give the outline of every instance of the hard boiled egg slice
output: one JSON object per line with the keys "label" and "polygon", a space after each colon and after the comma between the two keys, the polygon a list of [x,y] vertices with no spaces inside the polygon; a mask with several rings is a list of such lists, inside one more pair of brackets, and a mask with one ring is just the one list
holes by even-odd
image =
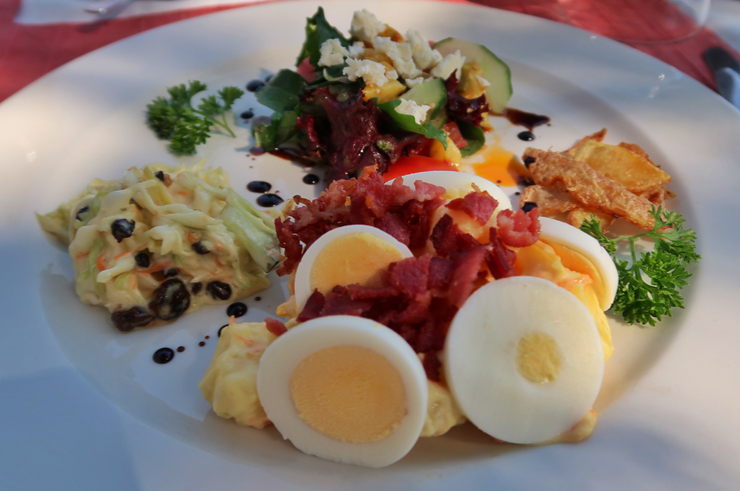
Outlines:
{"label": "hard boiled egg slice", "polygon": [[326,296],[336,285],[344,286],[357,283],[367,286],[380,286],[380,270],[385,269],[392,263],[412,256],[411,251],[403,244],[387,233],[374,227],[363,225],[350,225],[334,229],[324,234],[309,247],[298,265],[295,280],[295,293],[298,312],[302,311],[309,297],[317,289]]}
{"label": "hard boiled egg slice", "polygon": [[419,437],[426,417],[428,393],[426,376],[420,360],[408,343],[392,330],[371,320],[353,316],[326,316],[298,325],[281,336],[267,348],[261,359],[257,381],[258,394],[266,414],[283,436],[304,453],[339,462],[371,467],[382,467],[392,464],[407,454]]}
{"label": "hard boiled egg slice", "polygon": [[588,275],[594,280],[593,287],[599,302],[600,307],[605,311],[611,307],[617,291],[619,277],[615,264],[610,256],[597,240],[580,230],[566,223],[554,219],[541,217],[540,221],[541,225],[540,240],[551,246],[560,257],[565,267],[571,270]]}
{"label": "hard boiled egg slice", "polygon": [[[498,212],[504,209],[512,209],[510,201],[506,194],[495,184],[488,180],[478,176],[462,172],[446,171],[428,171],[402,176],[405,184],[413,187],[415,181],[420,181],[444,187],[447,191],[442,197],[450,201],[459,198],[463,197],[474,190],[473,185],[477,186],[479,190],[487,192],[499,203],[487,223],[483,224],[467,215],[464,211],[450,209],[444,206],[437,208],[431,218],[431,229],[445,214],[449,214],[463,233],[467,233],[484,243],[489,241],[489,228],[496,225],[496,219]],[[433,253],[434,251],[431,241],[428,241],[426,250],[422,252]]]}
{"label": "hard boiled egg slice", "polygon": [[497,280],[485,285],[471,295],[452,321],[446,340],[443,362],[447,383],[464,414],[481,430],[498,439],[512,443],[529,444],[543,442],[559,435],[580,421],[592,406],[600,389],[604,368],[604,354],[595,322],[584,305],[571,293],[549,281],[534,277],[519,276]]}

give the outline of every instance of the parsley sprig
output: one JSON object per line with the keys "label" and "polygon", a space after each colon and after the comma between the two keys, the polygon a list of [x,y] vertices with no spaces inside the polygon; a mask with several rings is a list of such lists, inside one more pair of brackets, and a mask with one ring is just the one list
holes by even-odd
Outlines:
{"label": "parsley sprig", "polygon": [[147,120],[149,125],[160,138],[170,140],[170,148],[174,153],[186,155],[194,155],[196,145],[205,143],[211,132],[214,125],[221,127],[233,137],[235,137],[225,118],[226,111],[230,110],[237,99],[244,95],[244,91],[236,87],[226,87],[217,92],[221,102],[213,95],[204,97],[196,107],[192,107],[191,100],[195,95],[206,90],[207,85],[199,81],[189,81],[188,86],[182,84],[166,88],[170,98],[158,97],[147,105]]}
{"label": "parsley sprig", "polygon": [[[612,257],[618,270],[619,284],[613,307],[615,313],[622,315],[628,323],[648,324],[654,326],[664,315],[670,317],[672,307],[684,308],[683,298],[680,292],[692,275],[685,266],[702,258],[696,252],[696,234],[692,229],[684,229],[684,220],[680,213],[666,210],[653,206],[651,213],[655,219],[653,230],[632,236],[612,238],[606,237],[602,231],[599,221],[593,217],[582,224],[581,229],[598,240]],[[655,244],[653,251],[644,253],[638,256],[635,245],[638,240],[643,237],[652,238]],[[631,254],[631,261],[616,259],[617,243],[628,241]]]}

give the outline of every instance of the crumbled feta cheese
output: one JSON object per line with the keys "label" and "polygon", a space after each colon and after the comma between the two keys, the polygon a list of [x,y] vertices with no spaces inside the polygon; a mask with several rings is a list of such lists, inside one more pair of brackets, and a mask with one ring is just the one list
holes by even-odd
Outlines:
{"label": "crumbled feta cheese", "polygon": [[410,45],[416,65],[419,69],[424,70],[434,66],[441,61],[443,57],[438,50],[433,50],[425,38],[416,30],[407,30],[406,39]]}
{"label": "crumbled feta cheese", "polygon": [[410,79],[406,79],[405,81],[406,85],[410,88],[412,88],[418,85],[419,85],[425,81],[424,77],[417,77],[419,78]]}
{"label": "crumbled feta cheese", "polygon": [[386,30],[385,24],[377,19],[375,15],[364,8],[363,10],[354,12],[350,29],[350,33],[355,37],[366,42],[370,42],[379,34]]}
{"label": "crumbled feta cheese", "polygon": [[397,43],[385,37],[376,37],[372,40],[373,48],[377,51],[387,55],[392,61],[394,67],[400,76],[404,78],[416,78],[422,73],[416,66],[413,60],[411,46],[407,43]]}
{"label": "crumbled feta cheese", "polygon": [[480,75],[476,75],[477,80],[478,82],[481,86],[483,88],[489,87],[491,85],[490,82],[481,76]]}
{"label": "crumbled feta cheese", "polygon": [[416,123],[420,125],[427,119],[427,113],[432,106],[424,105],[419,106],[415,101],[400,99],[402,101],[395,109],[398,114],[410,115],[414,117]]}
{"label": "crumbled feta cheese", "polygon": [[398,74],[396,70],[388,70],[386,73],[386,77],[390,80],[395,80],[398,78]]}
{"label": "crumbled feta cheese", "polygon": [[330,66],[342,64],[345,57],[349,56],[348,50],[342,46],[339,39],[328,39],[320,46],[320,59],[318,63],[319,66]]}
{"label": "crumbled feta cheese", "polygon": [[453,72],[458,71],[457,77],[459,79],[462,67],[467,57],[461,56],[459,49],[457,51],[446,56],[429,72],[435,77],[440,77],[446,80]]}
{"label": "crumbled feta cheese", "polygon": [[386,73],[386,68],[383,64],[370,60],[359,60],[352,58],[347,58],[345,62],[349,65],[343,69],[343,74],[347,76],[350,81],[355,81],[362,76],[366,84],[372,84],[379,87],[385,84],[388,80]]}
{"label": "crumbled feta cheese", "polygon": [[365,49],[365,44],[361,41],[356,41],[353,45],[349,47],[349,56],[353,58],[357,58],[363,53]]}

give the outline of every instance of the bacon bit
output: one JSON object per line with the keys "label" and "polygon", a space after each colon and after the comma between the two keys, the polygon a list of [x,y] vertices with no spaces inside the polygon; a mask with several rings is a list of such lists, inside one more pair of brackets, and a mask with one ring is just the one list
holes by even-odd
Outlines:
{"label": "bacon bit", "polygon": [[187,234],[187,238],[188,242],[192,244],[198,241],[198,238],[189,230]]}
{"label": "bacon bit", "polygon": [[414,299],[418,299],[426,294],[428,280],[431,255],[425,255],[418,259],[413,257],[407,258],[393,264],[390,280],[391,284],[398,290],[407,296]]}
{"label": "bacon bit", "polygon": [[125,251],[119,254],[114,257],[114,260],[117,260],[127,255],[129,255],[132,253],[129,251]]}
{"label": "bacon bit", "polygon": [[423,363],[423,367],[425,371],[427,378],[432,381],[439,382],[441,381],[440,373],[441,363],[439,360],[436,352],[429,352],[424,355]]}
{"label": "bacon bit", "polygon": [[304,322],[319,317],[322,310],[325,304],[325,296],[316,289],[308,299],[304,308],[297,318],[298,322]]}
{"label": "bacon bit", "polygon": [[278,337],[288,331],[286,326],[281,322],[272,318],[266,318],[265,321],[266,327],[268,331]]}
{"label": "bacon bit", "polygon": [[485,259],[490,272],[495,279],[499,279],[516,275],[514,269],[514,265],[516,258],[516,253],[505,247],[498,235],[497,231],[493,226],[489,230],[489,253]]}
{"label": "bacon bit", "polygon": [[102,255],[99,255],[96,261],[96,265],[98,270],[102,272],[106,269],[105,267],[104,258],[104,254],[100,254]]}
{"label": "bacon bit", "polygon": [[487,191],[473,191],[462,197],[451,201],[445,206],[450,209],[462,211],[472,218],[476,219],[480,224],[486,224],[498,205],[497,200],[491,196]]}
{"label": "bacon bit", "polygon": [[467,140],[463,137],[459,129],[459,126],[453,121],[447,121],[442,128],[448,135],[448,136],[452,141],[458,148],[462,148],[468,144]]}
{"label": "bacon bit", "polygon": [[332,315],[352,315],[359,316],[372,308],[372,300],[353,300],[350,296],[346,287],[340,286],[335,286],[333,290],[325,298],[324,308],[321,311],[321,316]]}
{"label": "bacon bit", "polygon": [[460,251],[455,253],[453,261],[456,267],[453,273],[449,288],[449,292],[448,297],[452,305],[460,308],[473,291],[474,285],[474,281],[477,277],[483,263],[485,259],[487,250],[485,246],[480,245],[474,249],[467,251]]}
{"label": "bacon bit", "polygon": [[385,298],[399,295],[400,293],[395,287],[391,285],[383,287],[375,288],[363,286],[359,284],[352,284],[347,286],[348,293],[353,300]]}
{"label": "bacon bit", "polygon": [[89,250],[88,252],[80,253],[75,256],[76,258],[77,259],[81,259],[88,256],[89,254]]}
{"label": "bacon bit", "polygon": [[135,269],[134,272],[141,274],[151,274],[156,272],[161,271],[170,267],[174,264],[172,261],[166,261],[161,263],[155,264],[145,269]]}
{"label": "bacon bit", "polygon": [[449,259],[437,257],[432,257],[429,268],[428,279],[428,288],[430,289],[442,290],[446,288],[451,280],[454,269],[454,263]]}
{"label": "bacon bit", "polygon": [[480,245],[474,237],[461,231],[450,215],[446,214],[437,222],[430,237],[437,254],[443,257],[448,257],[454,252],[459,251],[470,250]]}
{"label": "bacon bit", "polygon": [[526,213],[520,209],[515,212],[511,210],[503,210],[498,214],[497,219],[499,235],[504,244],[513,247],[526,247],[532,245],[539,240],[540,230],[540,223],[538,219],[540,214],[539,208],[534,208]]}

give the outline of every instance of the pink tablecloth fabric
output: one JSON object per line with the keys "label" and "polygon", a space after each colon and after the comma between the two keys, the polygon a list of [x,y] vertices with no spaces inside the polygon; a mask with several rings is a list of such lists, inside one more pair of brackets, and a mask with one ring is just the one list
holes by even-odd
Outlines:
{"label": "pink tablecloth fabric", "polygon": [[[80,56],[105,45],[152,28],[189,18],[235,7],[213,7],[144,16],[117,19],[91,24],[18,25],[12,22],[21,0],[0,0],[0,102],[43,75]],[[527,14],[567,23],[572,19],[578,19],[598,32],[598,28],[621,21],[629,22],[633,29],[651,29],[650,19],[635,18],[633,13],[615,8],[605,8],[614,1],[596,0],[561,1],[551,0],[472,0],[478,4]],[[634,45],[640,50],[666,62],[714,89],[714,79],[701,58],[702,51],[711,46],[720,45],[730,49],[715,33],[705,28],[689,39],[677,43],[660,45]],[[665,0],[638,0],[642,2],[660,2]],[[587,6],[589,2],[594,4],[592,9]]]}

